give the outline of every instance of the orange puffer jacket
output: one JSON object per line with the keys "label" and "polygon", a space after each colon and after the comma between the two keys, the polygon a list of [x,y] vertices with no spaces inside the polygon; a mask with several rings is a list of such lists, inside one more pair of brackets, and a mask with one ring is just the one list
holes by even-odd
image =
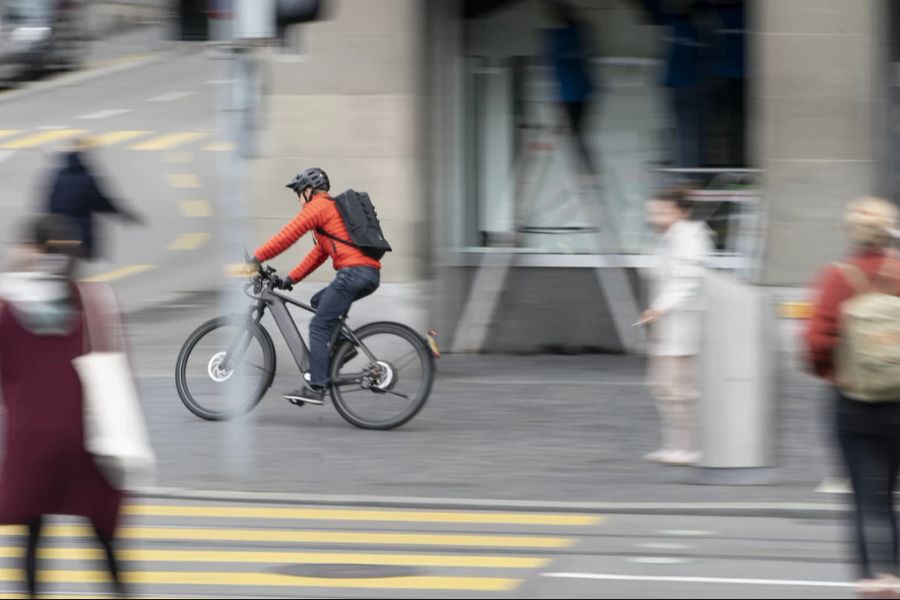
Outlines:
{"label": "orange puffer jacket", "polygon": [[358,248],[332,239],[315,231],[320,229],[333,236],[342,240],[350,240],[348,231],[334,201],[326,193],[319,193],[293,218],[291,222],[265,244],[255,251],[254,256],[261,262],[268,261],[284,252],[309,231],[314,231],[315,246],[297,267],[289,273],[289,278],[295,283],[304,279],[324,263],[327,258],[331,258],[335,270],[351,267],[365,266],[381,269],[380,261],[367,256]]}

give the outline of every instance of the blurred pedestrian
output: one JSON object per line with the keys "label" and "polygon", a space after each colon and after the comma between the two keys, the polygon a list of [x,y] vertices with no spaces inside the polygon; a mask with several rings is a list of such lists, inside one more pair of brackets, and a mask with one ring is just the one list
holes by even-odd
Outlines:
{"label": "blurred pedestrian", "polygon": [[590,60],[591,55],[590,48],[591,30],[590,26],[569,3],[563,0],[545,0],[547,9],[555,26],[547,31],[547,56],[557,82],[558,99],[565,117],[583,167],[589,175],[596,171],[589,146],[588,135],[585,124],[595,88],[592,78]]}
{"label": "blurred pedestrian", "polygon": [[121,494],[108,483],[85,448],[82,385],[72,361],[91,349],[85,322],[90,303],[73,280],[81,243],[77,228],[62,216],[43,216],[32,223],[27,240],[30,254],[23,262],[21,271],[3,274],[0,284],[0,388],[5,409],[5,429],[2,468],[0,476],[0,523],[28,526],[24,563],[28,592],[34,597],[37,592],[37,553],[44,517],[53,514],[81,516],[89,520],[105,552],[106,561],[117,591],[124,593],[114,548],[114,537],[120,513]]}
{"label": "blurred pedestrian", "polygon": [[669,30],[661,37],[668,48],[662,84],[669,89],[669,99],[675,131],[675,149],[672,159],[676,168],[695,169],[702,165],[702,85],[703,81],[702,51],[705,46],[697,20],[704,8],[704,3],[698,0],[641,0],[656,25],[665,27]]}
{"label": "blurred pedestrian", "polygon": [[649,326],[650,349],[649,379],[662,421],[661,447],[644,458],[650,461],[676,465],[690,465],[700,459],[696,438],[696,404],[699,397],[698,384],[698,356],[700,349],[703,302],[702,283],[705,262],[713,249],[712,233],[704,222],[690,220],[693,203],[688,189],[673,189],[659,194],[647,203],[648,223],[660,236],[655,252],[650,284],[651,303],[637,324]]}
{"label": "blurred pedestrian", "polygon": [[898,575],[898,533],[894,497],[900,461],[900,367],[896,361],[900,348],[900,307],[893,297],[900,296],[900,261],[889,250],[898,220],[898,210],[890,201],[876,198],[862,198],[851,203],[846,213],[846,231],[854,248],[843,262],[826,267],[818,280],[813,314],[805,334],[812,370],[832,385],[835,402],[836,432],[854,494],[854,512],[852,518],[861,594],[865,595],[900,594]]}
{"label": "blurred pedestrian", "polygon": [[724,124],[726,157],[721,161],[728,166],[743,166],[746,162],[746,104],[745,99],[746,89],[746,9],[744,0],[712,0],[709,5],[714,12],[717,22],[713,32],[716,49],[716,59],[712,67],[709,94],[713,101],[713,112],[718,120]]}
{"label": "blurred pedestrian", "polygon": [[82,257],[88,259],[97,258],[101,255],[95,232],[94,217],[95,213],[119,215],[125,222],[139,224],[143,222],[137,214],[119,205],[104,193],[97,179],[90,170],[88,157],[91,143],[88,139],[79,139],[73,145],[70,151],[63,155],[63,164],[56,172],[46,202],[45,210],[50,214],[62,215],[72,220],[79,228],[82,245]]}

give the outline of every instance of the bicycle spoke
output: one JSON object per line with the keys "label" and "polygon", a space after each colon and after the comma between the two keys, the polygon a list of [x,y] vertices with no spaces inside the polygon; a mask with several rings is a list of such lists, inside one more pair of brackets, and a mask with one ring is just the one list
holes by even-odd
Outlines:
{"label": "bicycle spoke", "polygon": [[418,351],[414,349],[410,354],[410,358],[404,362],[396,366],[396,371],[400,371],[411,363],[415,359],[418,357]]}

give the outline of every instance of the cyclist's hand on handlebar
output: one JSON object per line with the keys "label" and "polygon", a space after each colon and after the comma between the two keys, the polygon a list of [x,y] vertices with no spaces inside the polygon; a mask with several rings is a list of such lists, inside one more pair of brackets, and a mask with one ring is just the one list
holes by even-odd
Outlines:
{"label": "cyclist's hand on handlebar", "polygon": [[273,276],[273,284],[275,288],[288,291],[293,291],[293,284],[292,280],[288,277],[283,278],[278,276]]}

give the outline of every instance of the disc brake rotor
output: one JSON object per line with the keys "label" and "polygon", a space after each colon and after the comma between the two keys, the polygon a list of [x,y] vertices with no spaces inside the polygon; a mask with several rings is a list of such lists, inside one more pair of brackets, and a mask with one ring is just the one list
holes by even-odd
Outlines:
{"label": "disc brake rotor", "polygon": [[218,383],[222,383],[229,380],[234,373],[234,369],[225,370],[220,367],[224,361],[227,352],[221,352],[214,355],[209,362],[208,367],[208,374],[212,380]]}

